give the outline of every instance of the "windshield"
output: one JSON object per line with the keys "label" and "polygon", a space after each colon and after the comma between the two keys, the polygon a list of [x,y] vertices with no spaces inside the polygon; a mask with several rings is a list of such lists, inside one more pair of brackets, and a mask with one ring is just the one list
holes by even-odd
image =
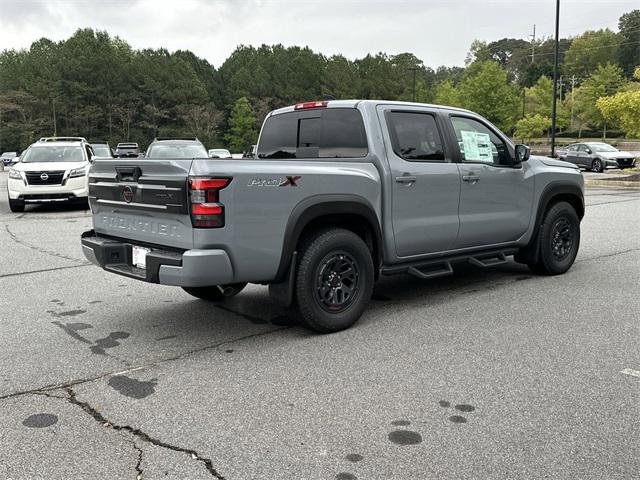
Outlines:
{"label": "windshield", "polygon": [[618,150],[614,147],[610,145],[606,144],[590,144],[589,146],[593,151],[598,152],[617,152]]}
{"label": "windshield", "polygon": [[110,149],[105,145],[92,145],[94,152],[95,156],[100,157],[111,157],[112,155]]}
{"label": "windshield", "polygon": [[169,159],[180,158],[207,158],[208,154],[205,148],[201,145],[190,144],[188,145],[156,145],[150,147],[147,153],[147,158]]}
{"label": "windshield", "polygon": [[38,147],[30,148],[24,155],[22,162],[27,163],[56,162],[81,162],[85,160],[82,147],[78,146],[47,146],[45,147]]}

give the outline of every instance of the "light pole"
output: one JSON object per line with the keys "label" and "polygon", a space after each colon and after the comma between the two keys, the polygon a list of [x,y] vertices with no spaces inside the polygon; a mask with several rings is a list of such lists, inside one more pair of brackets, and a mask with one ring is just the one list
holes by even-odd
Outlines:
{"label": "light pole", "polygon": [[560,0],[556,0],[555,38],[554,70],[553,81],[553,89],[552,112],[551,141],[551,157],[555,157],[555,147],[556,125],[557,94],[558,74],[559,41],[559,22]]}

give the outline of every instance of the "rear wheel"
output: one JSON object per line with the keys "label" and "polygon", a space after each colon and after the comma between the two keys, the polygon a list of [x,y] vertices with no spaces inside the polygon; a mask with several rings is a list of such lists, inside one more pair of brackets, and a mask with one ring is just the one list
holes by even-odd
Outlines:
{"label": "rear wheel", "polygon": [[17,213],[24,212],[25,208],[25,204],[22,202],[17,201],[10,199],[9,200],[9,205],[11,212]]}
{"label": "rear wheel", "polygon": [[232,284],[216,286],[202,287],[182,287],[185,292],[197,298],[209,301],[220,302],[232,297],[238,294],[246,287],[247,283],[238,283],[236,284]]}
{"label": "rear wheel", "polygon": [[565,273],[573,264],[577,255],[580,241],[580,222],[574,209],[568,202],[559,202],[548,209],[539,233],[539,257],[537,262],[529,265],[533,272],[549,275],[555,275]]}
{"label": "rear wheel", "polygon": [[603,164],[601,160],[599,159],[595,159],[592,163],[591,170],[597,173],[602,173],[604,170]]}
{"label": "rear wheel", "polygon": [[301,249],[301,258],[296,274],[295,292],[302,323],[310,329],[320,333],[329,333],[346,329],[355,323],[363,313],[371,296],[374,282],[374,267],[371,253],[363,240],[356,234],[348,230],[336,228],[317,232],[306,240]]}

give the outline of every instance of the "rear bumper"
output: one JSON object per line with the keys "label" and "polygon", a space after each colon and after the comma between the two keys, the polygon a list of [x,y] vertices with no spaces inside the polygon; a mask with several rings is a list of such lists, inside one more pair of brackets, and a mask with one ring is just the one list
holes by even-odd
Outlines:
{"label": "rear bumper", "polygon": [[168,250],[152,247],[146,258],[146,269],[142,269],[132,265],[132,246],[136,244],[122,240],[99,236],[92,230],[83,233],[81,240],[83,252],[86,258],[93,263],[110,272],[152,283],[186,287],[194,287],[220,285],[233,283],[234,277],[233,267],[226,252],[220,249],[202,250]]}

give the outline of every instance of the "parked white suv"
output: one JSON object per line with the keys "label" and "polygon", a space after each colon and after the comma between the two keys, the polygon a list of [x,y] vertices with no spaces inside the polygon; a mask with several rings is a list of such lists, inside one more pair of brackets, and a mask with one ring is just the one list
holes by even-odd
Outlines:
{"label": "parked white suv", "polygon": [[45,137],[34,143],[24,152],[19,163],[15,164],[9,171],[8,178],[8,185],[9,205],[12,212],[23,212],[26,204],[61,202],[87,202],[88,192],[88,172],[93,154],[93,150],[84,137]]}

